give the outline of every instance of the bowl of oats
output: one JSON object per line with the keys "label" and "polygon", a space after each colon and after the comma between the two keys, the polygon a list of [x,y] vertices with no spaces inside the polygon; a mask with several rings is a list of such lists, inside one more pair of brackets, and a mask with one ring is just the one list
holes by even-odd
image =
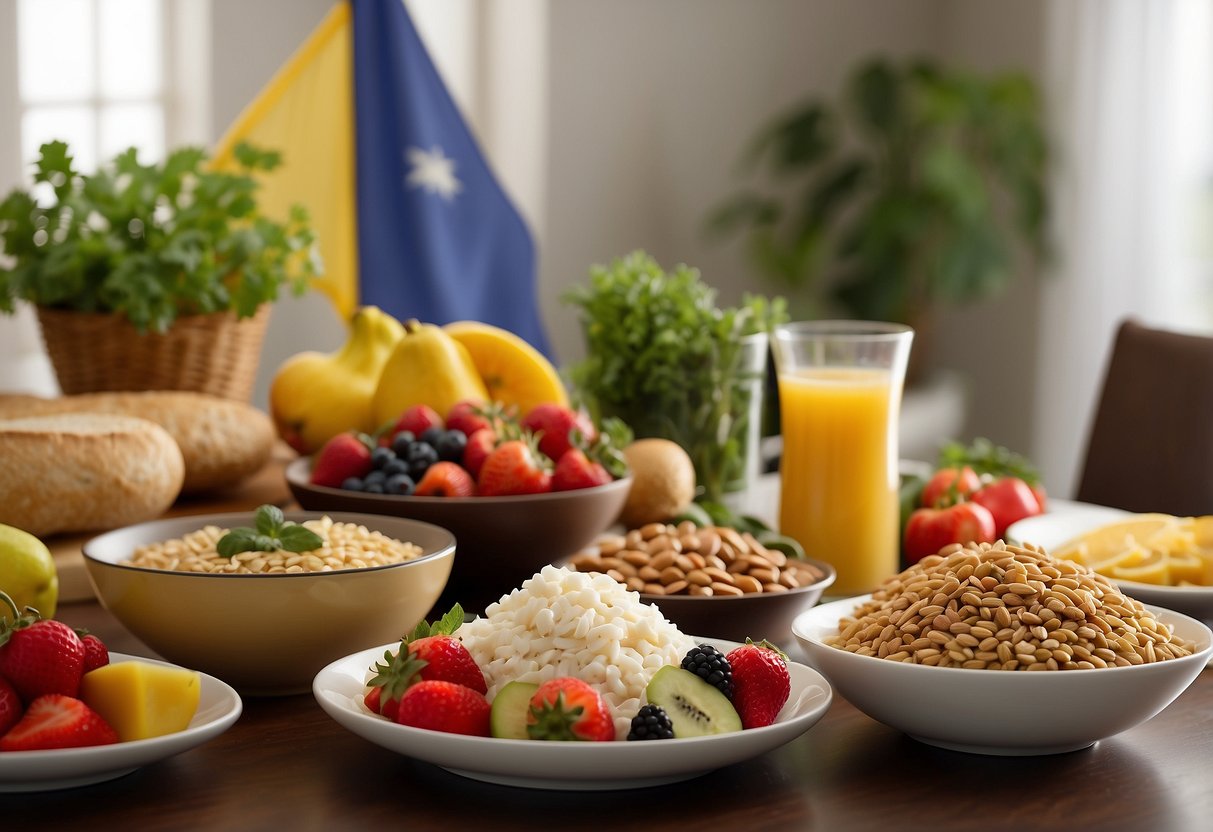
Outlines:
{"label": "bowl of oats", "polygon": [[308,692],[315,673],[331,661],[356,650],[398,639],[427,615],[447,584],[454,558],[456,540],[447,529],[411,519],[352,513],[284,512],[265,505],[255,512],[182,517],[137,524],[94,537],[82,547],[86,569],[97,598],[124,626],[164,659],[209,673],[251,695],[279,695]]}

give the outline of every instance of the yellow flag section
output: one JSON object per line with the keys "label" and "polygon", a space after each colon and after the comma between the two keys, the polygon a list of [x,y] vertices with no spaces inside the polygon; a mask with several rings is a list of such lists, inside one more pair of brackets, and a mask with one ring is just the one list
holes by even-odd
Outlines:
{"label": "yellow flag section", "polygon": [[337,5],[229,129],[215,150],[214,165],[220,169],[235,169],[234,148],[242,141],[283,154],[283,164],[268,174],[262,174],[258,200],[268,215],[285,219],[292,204],[299,203],[308,210],[324,264],[324,274],[315,281],[315,287],[328,295],[344,320],[348,320],[358,304],[358,271],[356,225],[352,45],[350,5],[344,2]]}

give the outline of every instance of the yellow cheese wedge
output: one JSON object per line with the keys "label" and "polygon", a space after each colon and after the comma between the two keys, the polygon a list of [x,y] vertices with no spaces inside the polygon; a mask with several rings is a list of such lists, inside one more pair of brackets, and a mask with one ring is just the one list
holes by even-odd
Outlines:
{"label": "yellow cheese wedge", "polygon": [[137,661],[126,661],[103,666],[83,675],[79,696],[86,704],[101,715],[115,730],[121,741],[144,739],[177,732],[186,728],[197,709],[200,697],[200,674],[194,671]]}

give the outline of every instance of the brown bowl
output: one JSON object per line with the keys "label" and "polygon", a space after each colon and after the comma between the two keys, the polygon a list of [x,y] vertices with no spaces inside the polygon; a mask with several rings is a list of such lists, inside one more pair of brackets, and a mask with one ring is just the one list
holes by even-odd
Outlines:
{"label": "brown bowl", "polygon": [[642,600],[658,607],[668,619],[683,632],[697,636],[740,642],[750,638],[756,641],[766,640],[783,647],[795,645],[796,641],[791,626],[797,615],[815,605],[836,577],[836,570],[827,562],[805,558],[806,562],[818,568],[826,576],[815,583],[780,593],[760,593],[735,596],[707,596],[639,594]]}
{"label": "brown bowl", "polygon": [[627,498],[632,479],[626,478],[601,486],[579,490],[519,496],[452,498],[368,494],[310,484],[311,460],[301,457],[287,466],[286,479],[291,492],[302,507],[311,510],[360,512],[409,518],[441,526],[455,534],[459,554],[446,592],[438,605],[457,600],[468,610],[481,611],[485,605],[508,593],[547,564],[563,558],[589,545],[615,521]]}
{"label": "brown bowl", "polygon": [[[144,523],[112,531],[89,540],[83,547],[84,560],[93,589],[105,608],[149,647],[172,662],[209,673],[252,695],[276,695],[308,692],[314,675],[330,662],[354,652],[399,639],[428,614],[445,587],[454,558],[455,540],[447,530],[412,520],[361,514],[327,513],[334,521],[354,523],[421,547],[422,557],[385,566],[294,574],[224,574],[183,572],[124,565],[137,547],[181,537],[209,524],[225,528],[252,525],[252,512],[181,517]],[[286,512],[286,519],[297,522],[320,518],[320,513]]]}

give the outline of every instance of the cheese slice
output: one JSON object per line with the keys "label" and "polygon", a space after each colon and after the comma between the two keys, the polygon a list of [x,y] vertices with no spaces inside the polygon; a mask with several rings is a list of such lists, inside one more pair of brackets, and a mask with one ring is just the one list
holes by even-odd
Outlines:
{"label": "cheese slice", "polygon": [[80,698],[108,722],[123,742],[160,736],[184,730],[189,724],[198,707],[200,696],[200,674],[194,671],[133,660],[109,664],[86,673],[81,680]]}

